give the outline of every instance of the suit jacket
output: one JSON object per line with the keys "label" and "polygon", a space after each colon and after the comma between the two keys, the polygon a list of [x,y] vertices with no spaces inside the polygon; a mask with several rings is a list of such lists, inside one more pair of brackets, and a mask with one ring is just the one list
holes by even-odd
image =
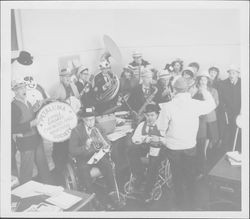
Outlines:
{"label": "suit jacket", "polygon": [[[72,156],[76,157],[77,161],[81,162],[85,162],[87,163],[88,161],[92,156],[95,152],[95,149],[92,147],[89,149],[86,148],[86,142],[89,137],[86,131],[86,128],[83,122],[80,122],[77,126],[77,127],[72,130],[71,135],[69,142],[69,151]],[[100,128],[96,126],[99,130],[103,136],[105,140],[109,142],[110,143],[109,141],[103,133],[103,132]]]}
{"label": "suit jacket", "polygon": [[220,96],[221,100],[220,101],[221,105],[223,108],[227,113],[229,118],[227,119],[231,119],[235,120],[235,119],[240,112],[241,110],[241,80],[239,77],[237,83],[234,85],[231,83],[229,78],[224,80],[223,80],[221,84],[220,85]]}
{"label": "suit jacket", "polygon": [[[134,111],[138,112],[142,106],[146,101],[146,99],[142,89],[142,84],[139,85],[133,89],[131,94],[127,102]],[[153,90],[153,89],[152,85],[150,89],[150,94],[152,94]],[[153,100],[154,101],[155,97]]]}

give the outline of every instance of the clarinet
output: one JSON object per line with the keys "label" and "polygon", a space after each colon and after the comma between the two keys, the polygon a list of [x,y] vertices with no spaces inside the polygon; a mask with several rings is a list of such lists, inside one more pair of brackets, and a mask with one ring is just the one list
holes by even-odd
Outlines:
{"label": "clarinet", "polygon": [[144,117],[143,113],[147,105],[150,104],[158,91],[158,88],[155,86],[153,86],[154,91],[153,92],[146,100],[145,102],[140,109],[137,114],[137,115],[135,122],[137,126],[141,121],[142,121]]}

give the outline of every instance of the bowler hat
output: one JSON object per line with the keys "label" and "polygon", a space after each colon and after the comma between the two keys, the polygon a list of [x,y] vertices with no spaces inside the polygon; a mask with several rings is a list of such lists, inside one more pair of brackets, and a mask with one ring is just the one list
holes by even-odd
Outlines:
{"label": "bowler hat", "polygon": [[228,69],[227,72],[232,71],[237,71],[239,74],[240,70],[239,67],[233,64],[231,64]]}
{"label": "bowler hat", "polygon": [[89,69],[85,66],[81,65],[82,66],[78,67],[77,74],[79,76],[81,72],[85,71],[83,70],[87,70]]}
{"label": "bowler hat", "polygon": [[147,105],[146,104],[145,112],[143,113],[147,113],[154,112],[159,113],[161,109],[159,105],[158,104],[154,104],[152,103]]}
{"label": "bowler hat", "polygon": [[95,108],[93,107],[87,107],[85,108],[86,107],[82,108],[81,109],[78,113],[78,117],[83,118],[94,116],[96,116]]}
{"label": "bowler hat", "polygon": [[62,68],[59,74],[61,76],[71,76],[72,75],[71,71],[67,68],[64,68],[63,70]]}
{"label": "bowler hat", "polygon": [[142,57],[142,53],[138,52],[133,52],[133,56],[132,54],[133,58],[137,58]]}
{"label": "bowler hat", "polygon": [[11,81],[11,86],[12,90],[15,90],[19,88],[27,86],[26,85],[26,83],[20,78],[18,78]]}
{"label": "bowler hat", "polygon": [[33,62],[33,58],[29,52],[25,51],[21,51],[19,54],[18,58],[16,59],[20,64],[25,65],[31,65]]}

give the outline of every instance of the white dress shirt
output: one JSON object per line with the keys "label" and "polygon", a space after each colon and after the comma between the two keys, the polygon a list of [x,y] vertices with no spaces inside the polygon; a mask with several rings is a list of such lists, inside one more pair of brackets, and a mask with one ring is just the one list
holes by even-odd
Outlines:
{"label": "white dress shirt", "polygon": [[161,110],[160,114],[157,121],[157,125],[160,131],[162,136],[165,136],[165,140],[163,143],[169,148],[173,150],[180,150],[189,149],[195,147],[196,143],[196,136],[198,131],[199,123],[199,116],[210,113],[216,106],[213,98],[208,91],[204,91],[203,95],[205,100],[202,101],[198,100],[192,99],[190,93],[179,93],[169,102],[160,104]]}

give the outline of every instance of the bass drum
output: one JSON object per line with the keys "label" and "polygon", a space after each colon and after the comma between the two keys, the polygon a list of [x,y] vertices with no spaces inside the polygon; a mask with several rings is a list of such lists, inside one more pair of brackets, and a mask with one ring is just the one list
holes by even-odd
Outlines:
{"label": "bass drum", "polygon": [[69,104],[62,102],[57,101],[48,104],[42,107],[39,111],[36,118],[39,122],[37,126],[38,131],[43,138],[49,141],[54,142],[62,142],[70,138],[71,132],[72,129],[76,127],[77,123],[77,115]]}

